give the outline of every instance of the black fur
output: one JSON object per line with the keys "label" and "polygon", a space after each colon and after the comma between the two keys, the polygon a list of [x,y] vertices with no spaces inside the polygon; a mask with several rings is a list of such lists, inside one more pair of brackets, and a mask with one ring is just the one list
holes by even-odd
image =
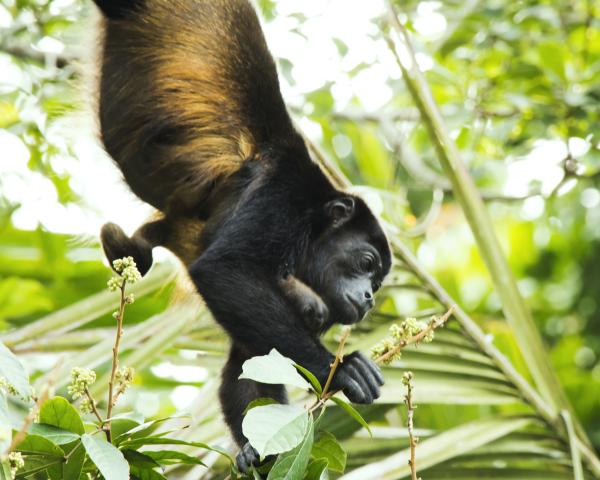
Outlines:
{"label": "black fur", "polygon": [[[109,18],[104,47],[100,102],[103,141],[136,194],[162,211],[164,217],[141,227],[130,239],[114,224],[103,229],[102,240],[109,259],[132,254],[144,271],[152,261],[151,248],[163,244],[182,258],[197,289],[213,315],[232,338],[231,352],[223,373],[220,397],[225,419],[242,451],[237,462],[242,471],[256,461],[256,453],[246,442],[241,426],[244,409],[252,399],[267,396],[286,402],[284,387],[264,385],[238,378],[244,361],[253,356],[267,354],[273,347],[311,371],[325,384],[333,356],[320,342],[314,329],[325,330],[335,323],[349,324],[360,321],[373,304],[373,295],[390,269],[391,256],[387,240],[376,218],[360,198],[338,190],[311,159],[301,136],[294,130],[282,100],[273,61],[265,45],[260,26],[247,0],[152,0],[129,2],[94,0]],[[341,389],[352,402],[369,403],[377,398],[383,381],[377,365],[355,351],[344,360],[333,379],[332,388]],[[196,56],[189,73],[180,61],[171,69],[170,59],[183,55]],[[301,293],[282,286],[290,275],[307,287]],[[317,325],[306,318],[305,306],[317,309]],[[162,42],[166,35],[175,35],[168,48]],[[167,72],[171,77],[162,80],[156,72]]]}

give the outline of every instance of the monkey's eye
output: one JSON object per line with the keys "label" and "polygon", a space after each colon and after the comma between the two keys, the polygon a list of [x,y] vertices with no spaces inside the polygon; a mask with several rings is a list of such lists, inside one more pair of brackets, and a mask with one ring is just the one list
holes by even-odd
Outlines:
{"label": "monkey's eye", "polygon": [[363,271],[368,272],[373,272],[375,269],[375,259],[373,255],[371,254],[366,254],[364,255],[363,255],[360,261],[360,266]]}

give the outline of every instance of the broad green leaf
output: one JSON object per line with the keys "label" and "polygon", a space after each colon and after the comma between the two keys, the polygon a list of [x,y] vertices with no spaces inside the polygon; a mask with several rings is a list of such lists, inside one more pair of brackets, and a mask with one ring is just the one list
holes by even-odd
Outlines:
{"label": "broad green leaf", "polygon": [[348,403],[341,399],[335,396],[330,399],[339,406],[360,424],[365,428],[366,428],[370,435],[372,436],[371,430],[368,424],[360,414],[357,410]]}
{"label": "broad green leaf", "polygon": [[114,446],[103,438],[99,434],[95,435],[86,434],[81,437],[86,451],[92,461],[106,480],[129,480],[129,466],[122,453]]}
{"label": "broad green leaf", "polygon": [[320,383],[316,377],[310,371],[298,364],[293,365],[306,377],[313,387],[316,392],[320,395],[321,395],[322,391],[322,387]]}
{"label": "broad green leaf", "polygon": [[59,458],[64,457],[64,451],[58,446],[51,441],[41,436],[32,434],[27,434],[23,440],[17,445],[17,450],[25,454],[37,454]]}
{"label": "broad green leaf", "polygon": [[327,460],[323,459],[317,460],[312,460],[309,464],[304,477],[304,480],[328,480],[329,478],[328,472],[327,470],[328,464]]}
{"label": "broad green leaf", "polygon": [[[25,466],[19,470],[16,478],[19,480],[27,478],[32,478],[31,476],[35,474],[43,474],[42,478],[55,480],[56,478],[60,479],[61,477],[60,472],[62,459],[57,457],[39,455],[25,456]],[[57,468],[58,470],[58,478],[57,475]]]}
{"label": "broad green leaf", "polygon": [[86,457],[86,452],[81,441],[77,441],[68,451],[65,446],[65,453],[68,458],[63,466],[64,479],[77,479],[80,477]]}
{"label": "broad green leaf", "polygon": [[273,404],[277,404],[278,402],[271,398],[262,397],[251,401],[248,405],[244,411],[243,415],[245,416],[248,412],[251,409],[260,406],[270,405]]}
{"label": "broad green leaf", "polygon": [[9,415],[7,399],[4,391],[0,388],[0,452],[5,451],[8,446],[10,442],[11,433],[11,421]]}
{"label": "broad green leaf", "polygon": [[283,356],[276,350],[272,349],[268,355],[253,357],[243,363],[242,370],[242,374],[238,377],[241,379],[250,379],[261,383],[272,384],[280,384],[294,386],[304,389],[308,389],[310,385],[297,371],[292,360]]}
{"label": "broad green leaf", "polygon": [[322,432],[313,446],[311,456],[317,460],[324,459],[327,461],[329,469],[336,472],[343,473],[346,465],[347,454],[336,439],[335,436],[328,432]]}
{"label": "broad green leaf", "polygon": [[295,447],[302,441],[308,428],[309,418],[307,411],[296,406],[275,404],[253,408],[245,417],[242,424],[243,433],[262,458],[266,456],[285,452]]}
{"label": "broad green leaf", "polygon": [[32,389],[30,384],[28,375],[19,359],[0,341],[0,379],[3,379],[16,390],[17,394],[24,399],[30,399],[32,393]]}
{"label": "broad green leaf", "polygon": [[0,461],[0,480],[12,480],[12,476],[8,459],[3,459],[5,460]]}
{"label": "broad green leaf", "polygon": [[314,438],[314,431],[312,419],[312,414],[309,417],[308,429],[304,438],[300,444],[288,452],[282,453],[277,459],[266,480],[301,480],[307,467]]}
{"label": "broad green leaf", "polygon": [[55,397],[44,402],[40,410],[40,423],[44,423],[81,435],[86,433],[79,413],[64,397]]}
{"label": "broad green leaf", "polygon": [[30,434],[38,435],[43,437],[58,445],[61,445],[76,441],[80,438],[80,435],[45,423],[35,423],[30,426],[29,431]]}
{"label": "broad green leaf", "polygon": [[267,480],[302,480],[309,461],[314,438],[314,428],[312,420],[312,415],[310,415],[308,429],[301,443],[293,449],[280,455],[273,466],[268,475]]}
{"label": "broad green leaf", "polygon": [[182,464],[191,465],[205,465],[200,459],[189,455],[182,452],[171,450],[161,450],[159,451],[145,451],[144,454],[154,459],[154,460],[162,465]]}

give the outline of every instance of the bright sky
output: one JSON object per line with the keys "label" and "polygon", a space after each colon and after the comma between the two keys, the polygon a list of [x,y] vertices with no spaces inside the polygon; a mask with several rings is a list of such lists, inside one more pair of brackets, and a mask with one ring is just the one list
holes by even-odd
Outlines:
{"label": "bright sky", "polygon": [[[301,105],[303,94],[314,90],[330,82],[337,109],[343,111],[355,97],[366,111],[377,111],[391,99],[393,93],[384,80],[388,78],[399,78],[400,72],[384,41],[378,38],[376,25],[373,21],[384,12],[383,0],[281,0],[277,2],[276,19],[265,25],[266,38],[274,55],[289,59],[294,66],[292,73],[296,85],[291,86],[282,77],[282,86],[285,98],[291,105]],[[58,203],[55,189],[49,179],[28,169],[29,151],[16,135],[0,128],[0,188],[8,199],[23,204],[12,217],[17,228],[34,229],[40,221],[45,228],[56,232],[97,235],[102,224],[109,220],[119,223],[126,231],[133,231],[152,211],[128,192],[111,160],[104,154],[94,136],[93,117],[84,113],[61,120],[47,129],[49,140],[65,149],[70,145],[74,155],[58,156],[51,161],[57,172],[68,172],[72,178],[71,187],[85,200],[84,208],[74,205],[64,206]],[[562,170],[559,164],[565,153],[563,143],[540,141],[529,156],[510,164],[505,194],[524,195],[532,178],[540,180],[544,192],[549,192],[561,178]],[[440,2],[422,1],[413,27],[425,38],[434,39],[442,35],[447,26],[446,18],[438,12]],[[9,92],[19,88],[28,89],[27,78],[8,56],[0,55],[0,91]],[[43,111],[33,101],[22,109],[22,117],[45,123]],[[58,41],[46,36],[36,47],[42,51],[58,53],[65,47]],[[321,136],[320,126],[304,118],[300,123],[305,132],[315,140]],[[589,148],[585,141],[574,139],[572,150],[577,155]],[[348,47],[348,53],[341,59],[333,38],[341,39]],[[0,5],[0,27],[11,23],[10,13]],[[371,65],[352,78],[347,72],[364,63]],[[301,24],[302,36],[292,30],[301,27],[295,13],[301,13],[309,19]],[[421,56],[419,62],[422,68],[431,68],[431,59]],[[52,4],[58,7],[69,4],[72,0],[61,0]]]}

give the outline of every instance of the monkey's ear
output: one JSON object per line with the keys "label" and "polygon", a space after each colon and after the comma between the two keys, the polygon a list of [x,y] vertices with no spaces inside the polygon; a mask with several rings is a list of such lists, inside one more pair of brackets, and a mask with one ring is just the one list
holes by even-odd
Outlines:
{"label": "monkey's ear", "polygon": [[349,197],[340,197],[325,204],[325,212],[329,219],[331,220],[334,227],[339,227],[345,223],[353,217],[355,209],[355,202],[353,198]]}

